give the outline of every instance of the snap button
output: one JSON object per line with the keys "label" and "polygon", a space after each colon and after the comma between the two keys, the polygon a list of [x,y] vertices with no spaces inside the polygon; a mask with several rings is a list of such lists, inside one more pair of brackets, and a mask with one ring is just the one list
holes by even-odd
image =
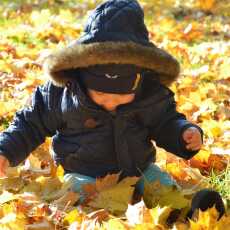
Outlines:
{"label": "snap button", "polygon": [[90,118],[88,119],[84,122],[84,126],[87,128],[96,128],[97,124],[97,122],[94,118]]}

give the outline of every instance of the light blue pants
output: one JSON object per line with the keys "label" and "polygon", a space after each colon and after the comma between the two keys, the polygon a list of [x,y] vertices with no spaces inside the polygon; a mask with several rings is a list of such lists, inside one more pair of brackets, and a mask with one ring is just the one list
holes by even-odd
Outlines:
{"label": "light blue pants", "polygon": [[[166,185],[177,185],[176,181],[173,180],[168,173],[162,171],[159,167],[154,164],[151,164],[143,173],[136,185],[136,190],[141,194],[143,194],[144,190],[144,185],[145,181],[148,182],[155,182],[153,181],[159,180],[161,184]],[[69,182],[71,182],[72,186],[72,190],[80,194],[80,201],[81,203],[84,199],[84,194],[81,188],[83,184],[91,183],[95,183],[96,179],[95,178],[76,173],[68,173],[64,175],[64,181]]]}

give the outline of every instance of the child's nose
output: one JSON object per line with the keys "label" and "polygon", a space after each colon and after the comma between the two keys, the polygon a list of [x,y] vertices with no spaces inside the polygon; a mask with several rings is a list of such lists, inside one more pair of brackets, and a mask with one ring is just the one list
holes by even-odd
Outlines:
{"label": "child's nose", "polygon": [[116,108],[119,104],[120,103],[112,100],[107,100],[103,102],[102,106],[107,110],[111,111],[116,109]]}
{"label": "child's nose", "polygon": [[103,107],[107,110],[111,111],[116,109],[117,105],[118,104],[105,103],[107,104],[103,104]]}

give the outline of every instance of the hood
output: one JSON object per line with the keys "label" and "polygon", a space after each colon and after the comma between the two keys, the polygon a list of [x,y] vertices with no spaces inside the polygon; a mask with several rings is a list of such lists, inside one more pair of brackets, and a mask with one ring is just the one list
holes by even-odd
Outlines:
{"label": "hood", "polygon": [[83,35],[75,41],[63,48],[53,53],[47,57],[44,66],[44,71],[51,79],[56,86],[64,87],[66,83],[77,79],[77,69],[96,65],[117,64],[132,64],[152,72],[160,75],[159,79],[162,84],[169,85],[176,79],[179,74],[179,64],[175,58],[165,51],[156,47],[153,43],[149,41],[148,32],[144,23],[144,13],[137,0],[110,0],[101,4],[91,13],[85,26]]}

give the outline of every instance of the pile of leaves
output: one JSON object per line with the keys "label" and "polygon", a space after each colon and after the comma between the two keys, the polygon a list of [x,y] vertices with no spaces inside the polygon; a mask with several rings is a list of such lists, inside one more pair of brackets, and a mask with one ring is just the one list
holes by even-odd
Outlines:
{"label": "pile of leaves", "polygon": [[[204,131],[204,145],[202,149],[195,157],[188,161],[180,159],[158,147],[157,165],[168,172],[177,182],[180,188],[163,186],[156,182],[145,186],[144,196],[135,204],[133,199],[134,185],[139,178],[128,178],[118,181],[119,175],[108,175],[104,178],[98,178],[95,184],[88,184],[84,186],[85,201],[79,205],[82,194],[74,193],[71,189],[71,184],[63,181],[63,168],[55,166],[49,153],[50,139],[38,148],[19,166],[8,170],[6,178],[0,179],[0,229],[71,229],[196,229],[228,229],[230,225],[229,205],[230,201],[230,168],[229,164],[230,154],[230,96],[230,75],[229,71],[230,59],[230,4],[228,0],[193,0],[184,2],[171,0],[155,1],[139,0],[145,12],[145,20],[149,30],[150,39],[159,47],[165,49],[177,58],[181,64],[182,69],[180,77],[171,87],[175,94],[178,110],[184,113],[189,120],[201,126]],[[0,7],[0,131],[4,130],[10,123],[16,111],[27,105],[32,92],[36,86],[43,83],[46,79],[42,71],[42,65],[46,56],[56,49],[64,46],[79,36],[83,28],[83,24],[89,13],[102,0],[72,0],[68,1],[60,0],[9,1],[3,0]],[[185,219],[193,194],[200,189],[205,187],[211,187],[220,192],[225,202],[227,213],[218,222],[215,207],[205,212],[196,213],[192,220]]]}

